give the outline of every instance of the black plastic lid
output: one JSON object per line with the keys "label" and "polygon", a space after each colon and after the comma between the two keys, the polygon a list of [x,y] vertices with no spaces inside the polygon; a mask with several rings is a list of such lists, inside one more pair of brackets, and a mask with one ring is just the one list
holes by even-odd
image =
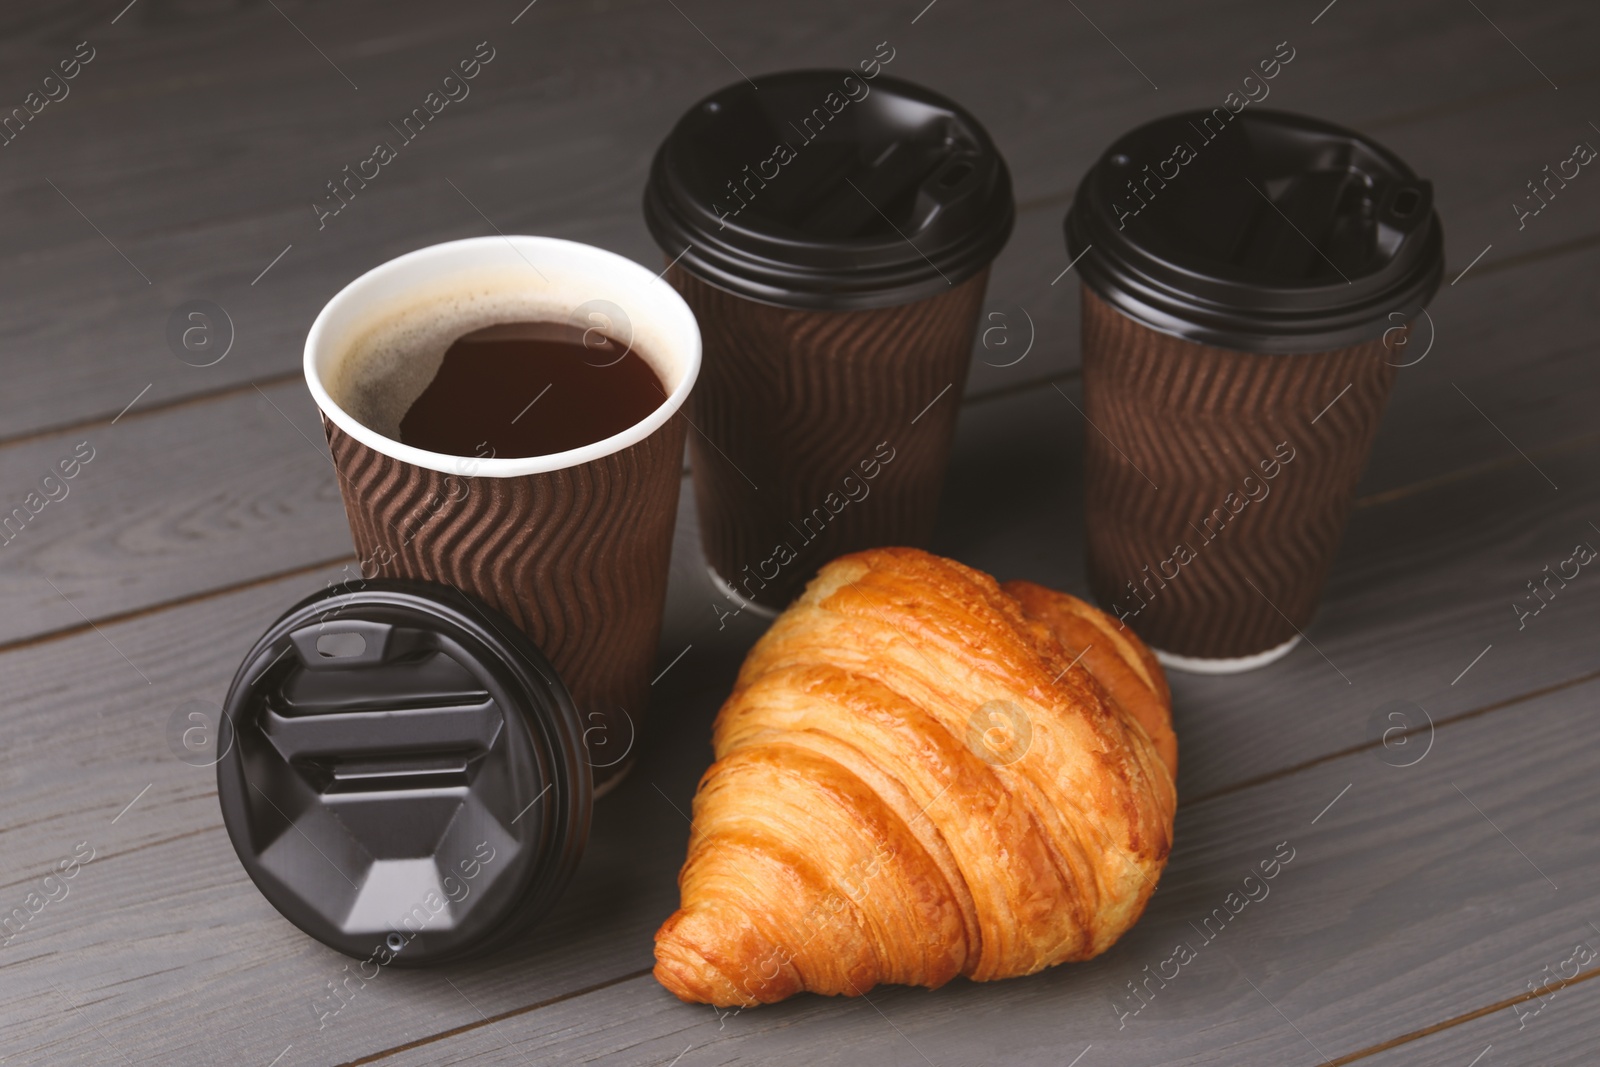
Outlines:
{"label": "black plastic lid", "polygon": [[1314,352],[1372,339],[1417,313],[1438,289],[1444,261],[1441,223],[1432,205],[1432,186],[1381,145],[1351,131],[1308,117],[1251,107],[1235,115],[1224,108],[1171,115],[1138,128],[1113,143],[1083,179],[1065,221],[1067,248],[1086,285],[1118,309],[1155,329],[1194,341],[1257,352]]}
{"label": "black plastic lid", "polygon": [[644,201],[647,224],[666,255],[714,286],[760,301],[793,307],[841,310],[891,306],[933,296],[977,273],[997,255],[1010,233],[1015,215],[1009,171],[986,131],[968,112],[939,94],[896,78],[841,70],[811,70],[771,74],[728,86],[701,101],[680,120],[656,154]]}
{"label": "black plastic lid", "polygon": [[593,792],[576,711],[562,683],[542,655],[508,620],[452,588],[417,582],[369,581],[316,594],[287,611],[256,643],[236,674],[225,705],[235,741],[217,767],[223,818],[240,860],[257,887],[285,917],[320,942],[375,965],[429,963],[470,954],[534,919],[555,900],[576,866],[588,833]]}

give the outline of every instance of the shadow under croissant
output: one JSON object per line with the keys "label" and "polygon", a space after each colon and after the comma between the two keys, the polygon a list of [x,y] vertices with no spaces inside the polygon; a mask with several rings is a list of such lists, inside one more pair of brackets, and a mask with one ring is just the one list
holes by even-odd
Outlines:
{"label": "shadow under croissant", "polygon": [[[652,962],[647,950],[656,927],[678,907],[676,874],[686,853],[691,830],[687,817],[699,778],[711,762],[711,723],[732,685],[746,651],[761,631],[752,627],[721,642],[696,642],[690,670],[676,670],[663,676],[647,726],[638,742],[638,762],[613,791],[595,805],[589,841],[577,872],[555,908],[534,926],[476,962],[478,967],[538,959],[557,969],[560,961],[591,958],[618,944],[641,946],[640,967]],[[664,651],[657,659],[663,663],[676,653]]]}

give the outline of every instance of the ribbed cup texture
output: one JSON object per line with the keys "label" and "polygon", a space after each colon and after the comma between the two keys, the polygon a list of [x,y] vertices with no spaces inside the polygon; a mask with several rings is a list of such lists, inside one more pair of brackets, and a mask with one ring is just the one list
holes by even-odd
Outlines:
{"label": "ribbed cup texture", "polygon": [[698,433],[691,433],[690,449],[703,549],[713,569],[746,598],[773,607],[786,607],[821,566],[836,556],[874,546],[925,546],[931,538],[988,269],[934,297],[901,306],[859,311],[816,311],[780,307],[733,296],[674,266],[668,276],[696,314],[703,337],[703,366],[691,403]]}
{"label": "ribbed cup texture", "polygon": [[1263,652],[1292,638],[1310,622],[1335,555],[1351,503],[1394,378],[1390,350],[1379,340],[1317,354],[1262,355],[1201,345],[1155,331],[1122,314],[1083,288],[1082,341],[1086,436],[1086,542],[1090,584],[1098,601],[1158,649],[1195,658],[1232,658]]}
{"label": "ribbed cup texture", "polygon": [[363,576],[421,579],[455,586],[504,613],[545,653],[570,691],[580,713],[597,785],[625,768],[646,711],[664,607],[686,425],[674,417],[646,439],[626,449],[576,467],[514,478],[472,476],[474,460],[463,457],[460,474],[447,474],[407,464],[369,448],[324,419]]}

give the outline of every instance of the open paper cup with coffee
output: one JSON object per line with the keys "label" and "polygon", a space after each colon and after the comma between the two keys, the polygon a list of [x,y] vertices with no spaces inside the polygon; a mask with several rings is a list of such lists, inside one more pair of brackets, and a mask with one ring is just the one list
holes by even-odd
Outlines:
{"label": "open paper cup with coffee", "polygon": [[1065,222],[1067,249],[1081,276],[1083,377],[1086,416],[1086,539],[1090,584],[1101,605],[1135,629],[1170,667],[1212,673],[1245,670],[1271,662],[1291,650],[1312,618],[1397,369],[1416,360],[1431,342],[1431,320],[1415,338],[1413,327],[1440,283],[1444,247],[1430,187],[1393,153],[1357,133],[1306,117],[1265,110],[1218,109],[1159,118],[1114,142],[1083,179]]}
{"label": "open paper cup with coffee", "polygon": [[342,289],[317,316],[307,340],[303,367],[329,440],[363,578],[408,578],[439,582],[464,590],[505,615],[543,651],[574,695],[597,784],[616,777],[629,762],[644,714],[660,628],[682,466],[685,424],[678,415],[700,371],[700,336],[693,314],[673,288],[638,264],[600,249],[559,239],[519,236],[458,240],[409,253],[371,270]]}
{"label": "open paper cup with coffee", "polygon": [[713,576],[735,600],[776,609],[786,606],[822,564],[846,552],[884,545],[926,545],[932,531],[990,264],[1009,236],[1015,215],[1008,169],[992,141],[973,115],[937,93],[882,73],[894,50],[885,44],[858,69],[784,72],[735,83],[700,101],[683,116],[657,152],[645,198],[646,221],[670,264],[668,277],[693,307],[705,334],[706,368],[695,398],[691,456],[703,547]]}

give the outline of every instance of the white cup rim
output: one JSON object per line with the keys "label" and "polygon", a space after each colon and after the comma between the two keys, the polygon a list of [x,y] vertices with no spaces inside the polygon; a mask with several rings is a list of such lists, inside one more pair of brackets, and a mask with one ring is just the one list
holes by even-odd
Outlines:
{"label": "white cup rim", "polygon": [[[669,282],[628,258],[592,245],[551,237],[512,235],[461,239],[423,247],[384,262],[352,280],[327,302],[314,320],[305,343],[303,366],[308,388],[321,413],[344,433],[377,452],[411,465],[448,474],[508,478],[568,469],[605,457],[645,440],[679,411],[694,386],[701,364],[701,335],[692,311]],[[417,290],[426,291],[429,268],[439,269],[438,280],[448,278],[452,263],[461,268],[476,257],[505,259],[507,245],[523,259],[556,272],[585,268],[605,275],[608,291],[636,296],[635,307],[647,309],[650,322],[675,350],[670,355],[681,367],[678,380],[665,400],[648,417],[616,434],[580,448],[531,457],[467,457],[418,449],[367,427],[331,397],[322,377],[340,353],[333,351],[335,324],[406,278],[415,277]]]}

